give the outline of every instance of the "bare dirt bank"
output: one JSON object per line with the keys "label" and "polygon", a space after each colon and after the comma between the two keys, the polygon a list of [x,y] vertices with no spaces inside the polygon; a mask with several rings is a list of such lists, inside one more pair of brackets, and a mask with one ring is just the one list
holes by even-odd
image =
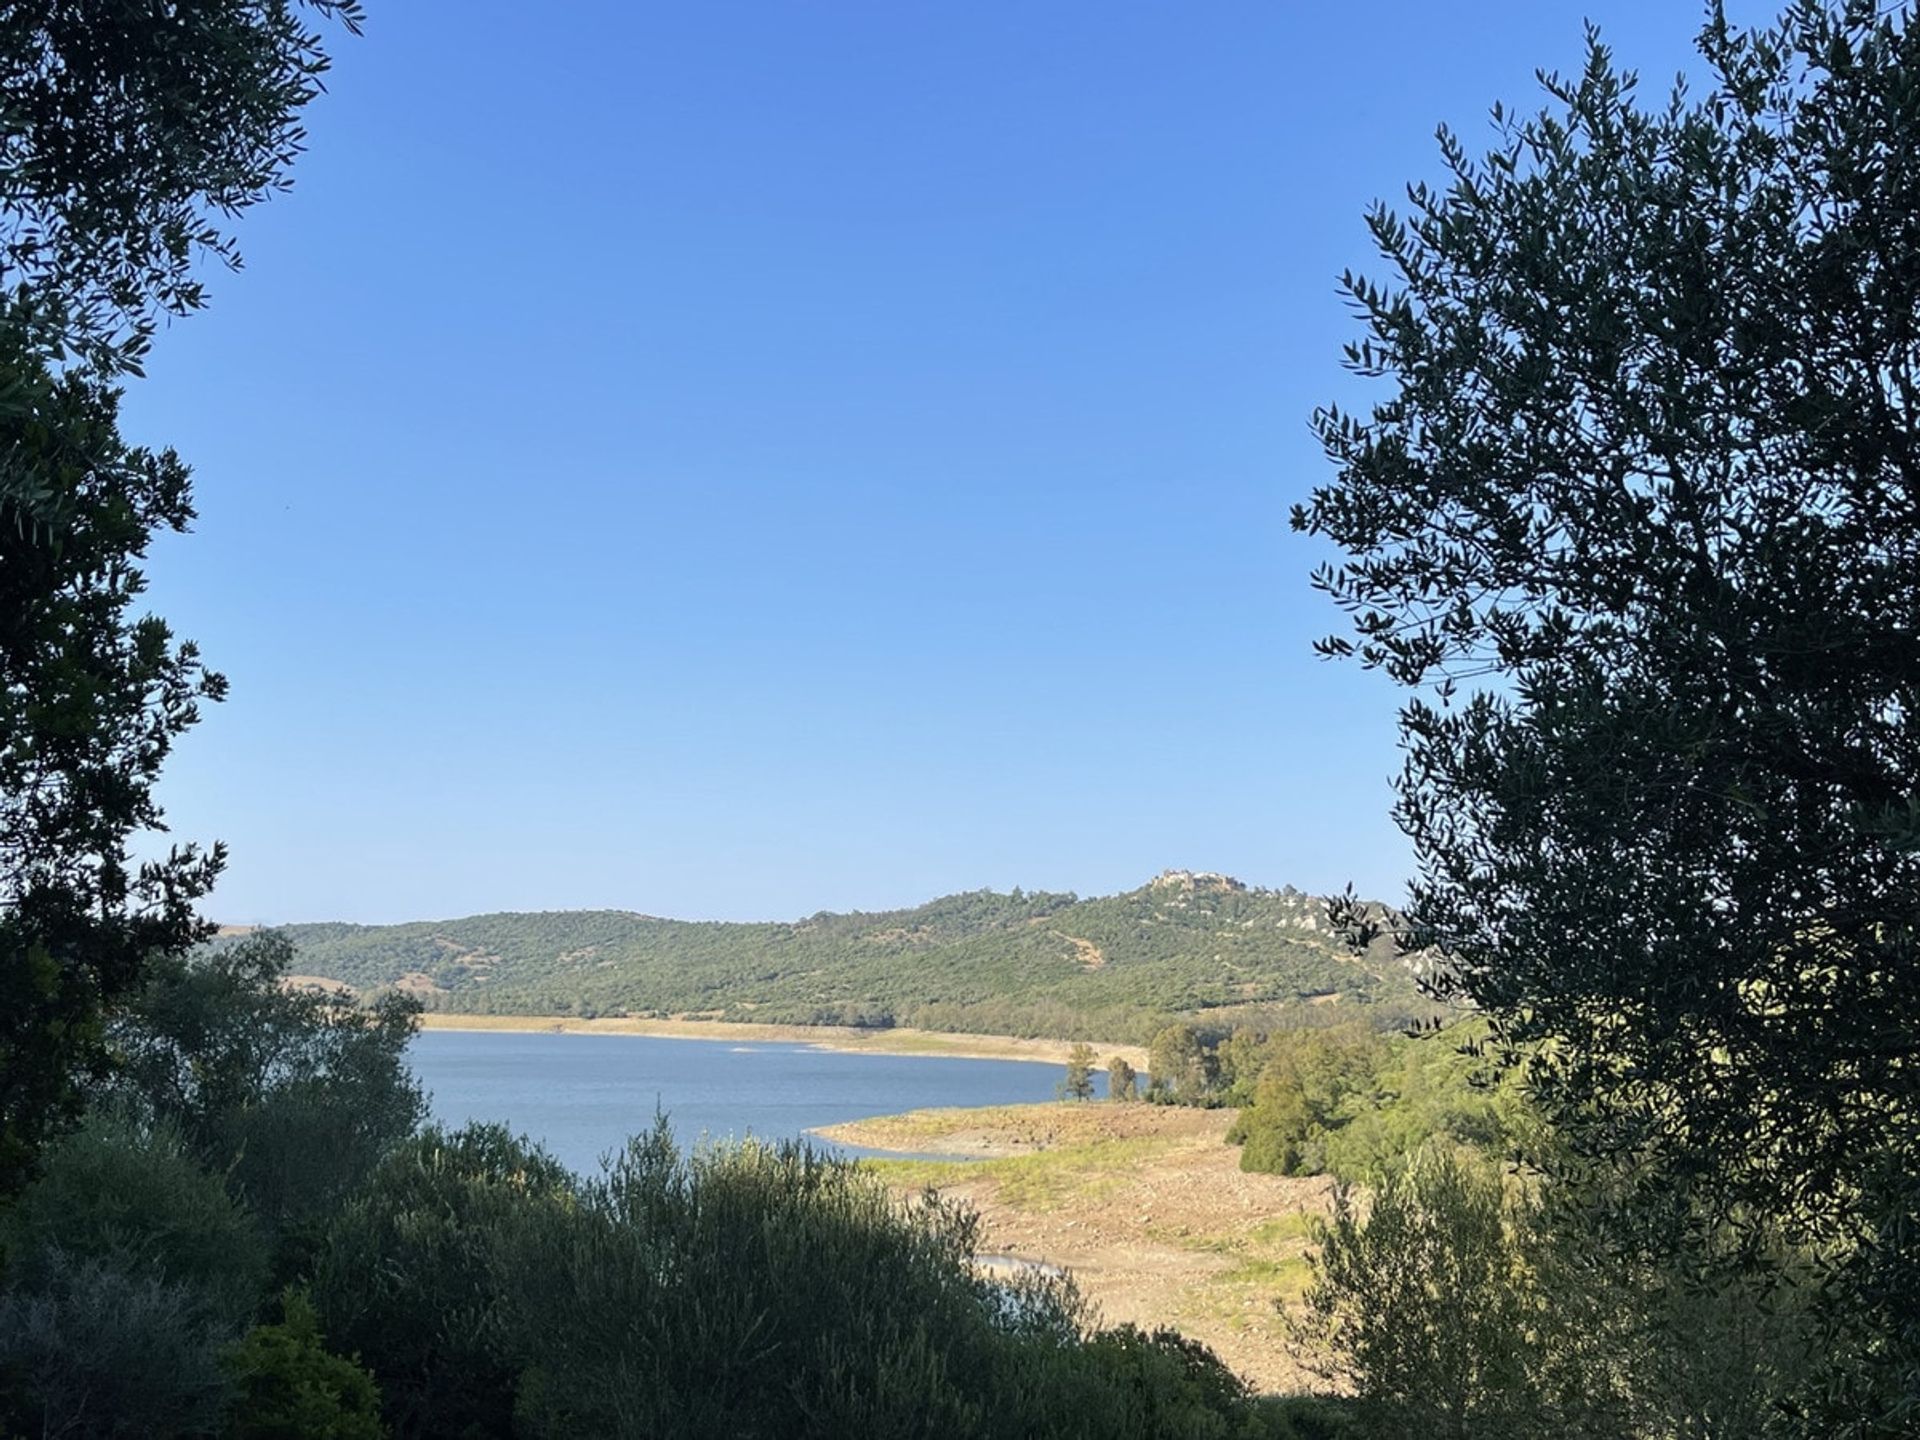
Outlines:
{"label": "bare dirt bank", "polygon": [[835,1126],[820,1133],[857,1146],[976,1158],[969,1161],[867,1161],[903,1194],[930,1184],[973,1205],[983,1219],[983,1252],[1069,1269],[1107,1322],[1173,1326],[1208,1345],[1259,1389],[1276,1392],[1315,1388],[1316,1382],[1288,1341],[1284,1307],[1297,1303],[1307,1279],[1312,1220],[1329,1209],[1331,1181],[1248,1174],[1238,1168],[1239,1150],[1223,1142],[1234,1111],[1072,1102],[1044,1105],[922,1111]]}
{"label": "bare dirt bank", "polygon": [[[423,1028],[431,1030],[633,1035],[699,1040],[782,1042],[807,1044],[839,1051],[1028,1061],[1064,1065],[1073,1042],[1017,1037],[928,1031],[905,1028],[863,1029],[849,1027],[764,1024],[677,1018],[645,1019],[619,1017],[591,1019],[545,1016],[465,1015],[431,1012],[422,1017]],[[1117,1054],[1137,1068],[1144,1068],[1147,1054],[1142,1046],[1094,1044],[1100,1066]]]}

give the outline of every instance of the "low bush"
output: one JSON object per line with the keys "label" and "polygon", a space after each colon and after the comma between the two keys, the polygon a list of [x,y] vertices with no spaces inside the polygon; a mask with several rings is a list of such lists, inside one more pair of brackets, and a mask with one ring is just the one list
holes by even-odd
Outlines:
{"label": "low bush", "polygon": [[1265,1396],[1254,1404],[1263,1428],[1256,1432],[1278,1440],[1363,1440],[1365,1433],[1353,1402],[1343,1398],[1313,1395]]}
{"label": "low bush", "polygon": [[597,1179],[574,1181],[538,1151],[491,1127],[428,1133],[394,1153],[327,1231],[313,1279],[314,1306],[332,1348],[362,1354],[386,1397],[385,1420],[406,1436],[610,1436],[792,1440],[860,1435],[992,1440],[1168,1440],[1172,1437],[1290,1436],[1204,1348],[1170,1334],[1095,1330],[1070,1281],[1038,1275],[992,1280],[972,1264],[978,1229],[973,1213],[931,1194],[903,1204],[863,1169],[799,1146],[746,1144],[682,1152],[663,1123],[631,1142]]}
{"label": "low bush", "polygon": [[916,1405],[929,1434],[962,1433],[979,1398],[965,1394],[966,1378],[990,1370],[994,1331],[984,1283],[969,1268],[976,1228],[971,1216],[934,1200],[907,1214],[869,1176],[801,1146],[745,1144],[682,1154],[663,1124],[631,1142],[602,1177],[582,1187],[578,1206],[546,1208],[515,1235],[510,1286],[516,1310],[517,1344],[534,1379],[526,1416],[535,1432],[736,1436],[894,1431]]}
{"label": "low bush", "polygon": [[291,1289],[283,1298],[283,1322],[257,1326],[220,1358],[232,1388],[226,1427],[228,1440],[380,1440],[387,1433],[380,1419],[380,1396],[371,1375],[360,1364],[327,1350],[311,1304],[303,1293]]}
{"label": "low bush", "polygon": [[1302,1328],[1313,1352],[1331,1357],[1329,1373],[1356,1394],[1352,1417],[1372,1436],[1420,1434],[1488,1440],[1553,1435],[1599,1440],[1664,1440],[1692,1436],[1762,1437],[1806,1433],[1789,1425],[1787,1406],[1810,1367],[1817,1336],[1810,1319],[1811,1287],[1792,1283],[1801,1263],[1784,1251],[1758,1260],[1759,1269],[1739,1273],[1712,1255],[1637,1257],[1610,1246],[1570,1196],[1542,1204],[1542,1181],[1519,1179],[1443,1140],[1390,1168],[1368,1198],[1343,1189],[1323,1230]]}
{"label": "low bush", "polygon": [[1458,1437],[1539,1434],[1541,1408],[1529,1362],[1531,1341],[1543,1316],[1512,1229],[1503,1178],[1490,1167],[1473,1165],[1446,1149],[1434,1146],[1385,1178],[1364,1214],[1351,1190],[1338,1192],[1333,1217],[1323,1228],[1313,1284],[1305,1297],[1312,1324],[1367,1408],[1375,1428],[1418,1425],[1436,1435]]}
{"label": "low bush", "polygon": [[267,1242],[254,1218],[189,1154],[179,1136],[167,1124],[148,1126],[105,1112],[93,1112],[80,1127],[46,1152],[41,1170],[0,1223],[11,1283],[35,1291],[48,1283],[51,1257],[109,1262],[116,1272],[167,1282],[214,1319],[237,1328],[250,1318],[263,1290],[268,1262]]}
{"label": "low bush", "polygon": [[72,1257],[54,1248],[38,1255],[34,1286],[12,1285],[0,1299],[0,1433],[53,1436],[132,1437],[214,1434],[219,1424],[228,1389],[216,1357],[232,1334],[210,1315],[200,1292],[150,1273],[131,1273],[114,1259]]}
{"label": "low bush", "polygon": [[325,1232],[313,1265],[310,1296],[328,1341],[340,1353],[358,1354],[377,1378],[390,1424],[405,1436],[510,1436],[522,1367],[509,1350],[508,1297],[503,1288],[503,1248],[544,1208],[572,1203],[574,1177],[543,1151],[496,1126],[475,1125],[450,1133],[431,1127],[390,1153],[362,1190],[344,1205]]}

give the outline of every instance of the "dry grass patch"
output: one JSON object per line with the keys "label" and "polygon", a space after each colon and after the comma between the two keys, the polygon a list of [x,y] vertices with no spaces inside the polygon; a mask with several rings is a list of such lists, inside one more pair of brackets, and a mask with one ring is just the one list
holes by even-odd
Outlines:
{"label": "dry grass patch", "polygon": [[973,1204],[982,1216],[985,1250],[1069,1268],[1107,1321],[1174,1326],[1207,1343],[1257,1386],[1274,1391],[1304,1388],[1312,1380],[1290,1348],[1282,1307],[1297,1304],[1308,1279],[1313,1219],[1328,1209],[1330,1182],[1246,1174],[1238,1169],[1238,1150],[1223,1143],[1232,1112],[1155,1106],[1068,1102],[1044,1105],[922,1111],[830,1128],[829,1137],[865,1147],[988,1157],[974,1160],[880,1160],[869,1163],[903,1193],[931,1185]]}

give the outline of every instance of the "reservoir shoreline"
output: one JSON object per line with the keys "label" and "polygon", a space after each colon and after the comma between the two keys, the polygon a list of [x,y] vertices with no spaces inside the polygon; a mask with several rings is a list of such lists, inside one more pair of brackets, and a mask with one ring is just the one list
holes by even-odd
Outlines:
{"label": "reservoir shoreline", "polygon": [[[420,1019],[425,1031],[542,1033],[576,1035],[623,1035],[733,1043],[795,1043],[838,1052],[1014,1061],[1064,1066],[1074,1041],[922,1030],[903,1027],[880,1029],[669,1018],[604,1017],[591,1019],[557,1016],[475,1015],[427,1011]],[[1147,1050],[1142,1046],[1090,1042],[1102,1067],[1114,1055],[1125,1059],[1138,1070],[1146,1067]]]}

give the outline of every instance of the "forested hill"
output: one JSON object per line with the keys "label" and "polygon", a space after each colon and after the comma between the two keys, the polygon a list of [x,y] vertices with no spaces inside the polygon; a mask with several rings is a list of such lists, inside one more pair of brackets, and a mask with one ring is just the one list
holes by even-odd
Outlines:
{"label": "forested hill", "polygon": [[943,897],[913,909],[882,913],[821,914],[792,923],[685,922],[616,911],[509,913],[383,927],[334,923],[291,926],[302,972],[348,983],[363,991],[395,986],[415,992],[431,1009],[451,1012],[548,1015],[682,1015],[788,1023],[896,1025],[1014,1034],[1140,1041],[1171,1017],[1204,1014],[1226,1021],[1257,1011],[1296,1010],[1317,1018],[1362,1006],[1385,1014],[1418,1009],[1415,986],[1404,965],[1385,952],[1353,957],[1330,932],[1321,901],[1295,891],[1255,889],[1223,876],[1173,871],[1125,894],[1083,900],[1071,894],[978,891]]}

